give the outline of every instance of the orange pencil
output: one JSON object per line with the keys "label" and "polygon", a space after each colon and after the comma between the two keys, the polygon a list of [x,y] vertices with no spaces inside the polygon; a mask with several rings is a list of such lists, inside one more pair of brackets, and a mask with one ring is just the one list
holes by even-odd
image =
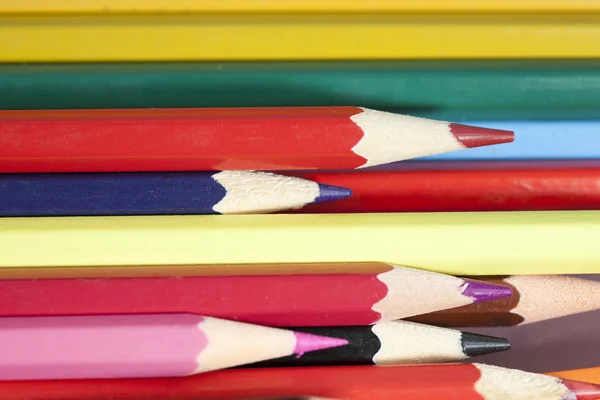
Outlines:
{"label": "orange pencil", "polygon": [[571,370],[567,370],[548,373],[549,375],[565,379],[570,379],[584,381],[597,384],[600,384],[600,367],[593,367],[589,368]]}

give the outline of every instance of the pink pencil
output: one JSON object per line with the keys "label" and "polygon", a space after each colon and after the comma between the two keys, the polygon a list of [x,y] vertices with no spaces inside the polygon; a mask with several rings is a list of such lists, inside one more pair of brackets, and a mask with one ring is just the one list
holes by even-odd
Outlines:
{"label": "pink pencil", "polygon": [[34,380],[100,378],[138,378],[186,376],[294,354],[301,355],[306,352],[346,345],[347,340],[326,337],[190,314],[148,314],[142,315],[74,316],[58,317],[12,317],[0,318],[0,380]]}

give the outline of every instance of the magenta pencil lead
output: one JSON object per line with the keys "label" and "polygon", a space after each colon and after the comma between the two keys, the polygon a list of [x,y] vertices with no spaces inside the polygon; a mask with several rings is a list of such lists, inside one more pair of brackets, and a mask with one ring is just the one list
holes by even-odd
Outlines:
{"label": "magenta pencil lead", "polygon": [[462,292],[463,295],[472,298],[474,303],[476,303],[508,297],[512,295],[512,289],[507,286],[502,286],[495,284],[481,281],[477,281],[466,279],[463,285],[464,289]]}

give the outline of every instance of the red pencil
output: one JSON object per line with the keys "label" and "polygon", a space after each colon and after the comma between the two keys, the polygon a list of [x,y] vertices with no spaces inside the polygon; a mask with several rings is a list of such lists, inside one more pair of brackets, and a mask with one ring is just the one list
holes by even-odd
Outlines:
{"label": "red pencil", "polygon": [[185,378],[159,379],[97,380],[29,382],[0,382],[0,400],[103,400],[107,399],[150,400],[186,400],[209,399],[231,400],[243,398],[284,396],[293,394],[350,400],[395,400],[400,399],[427,400],[594,400],[600,396],[600,385],[564,380],[550,376],[479,364],[442,364],[432,365],[381,367],[373,366],[317,367],[271,369],[241,369],[208,373]]}
{"label": "red pencil", "polygon": [[271,326],[326,326],[367,325],[381,321],[392,320],[509,296],[513,293],[509,287],[410,268],[396,267],[381,263],[363,263],[363,273],[349,273],[236,276],[198,276],[174,277],[56,279],[0,280],[0,316],[82,315],[148,313],[192,313]]}
{"label": "red pencil", "polygon": [[521,163],[471,162],[405,163],[395,171],[325,172],[295,172],[286,174],[316,181],[320,183],[343,186],[352,190],[353,196],[333,203],[328,203],[309,205],[295,212],[304,213],[412,212],[506,211],[547,210],[600,210],[600,166],[584,166],[570,163],[554,164],[532,161],[528,166]]}
{"label": "red pencil", "polygon": [[188,109],[63,110],[51,111],[0,111],[0,172],[51,172],[136,171],[268,169],[349,169],[365,167],[433,154],[513,141],[513,132],[474,127],[352,107],[281,107],[277,108]]}

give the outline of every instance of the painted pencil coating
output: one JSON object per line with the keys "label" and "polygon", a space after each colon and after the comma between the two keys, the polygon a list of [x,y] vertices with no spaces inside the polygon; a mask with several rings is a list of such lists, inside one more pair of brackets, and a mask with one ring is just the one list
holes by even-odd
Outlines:
{"label": "painted pencil coating", "polygon": [[[306,264],[206,265],[184,265],[138,266],[134,268],[123,266],[103,267],[7,268],[0,269],[0,315],[38,315],[46,312],[60,314],[93,313],[97,310],[103,310],[108,313],[116,313],[129,307],[133,310],[148,310],[154,312],[169,310],[200,312],[192,303],[200,300],[195,294],[201,281],[194,281],[184,278],[185,282],[166,280],[178,283],[159,285],[160,280],[171,277],[227,276],[234,275],[254,276],[277,275],[311,275],[380,274],[391,269],[389,265],[379,263],[311,263]],[[443,310],[409,318],[415,321],[449,327],[480,326],[502,326],[523,324],[580,313],[597,309],[599,303],[600,283],[585,279],[556,275],[518,275],[509,277],[477,276],[478,281],[512,287],[512,296],[483,303]],[[156,307],[147,308],[143,301],[131,302],[121,294],[136,291],[148,292],[148,299],[155,299]],[[146,279],[140,281],[89,279],[94,278],[153,278],[159,278],[153,287]],[[179,298],[178,294],[185,293],[191,303],[165,301],[171,292],[173,299]],[[93,301],[100,298],[116,300],[112,305]],[[38,280],[54,278],[54,283],[42,283]],[[85,288],[79,288],[83,281],[90,285]],[[482,299],[487,297],[484,291],[477,298]],[[85,296],[86,293],[95,293],[94,297]],[[45,299],[43,305],[35,299]],[[18,280],[12,284],[6,280]],[[155,293],[164,293],[164,298]],[[492,294],[498,290],[489,290]],[[29,292],[33,296],[24,296]]]}
{"label": "painted pencil coating", "polygon": [[450,327],[473,326],[510,326],[527,324],[584,312],[600,308],[600,283],[592,280],[556,275],[517,275],[506,277],[492,277],[484,278],[487,282],[506,285],[511,287],[513,295],[488,302],[474,304],[417,316],[411,319],[418,322]]}
{"label": "painted pencil coating", "polygon": [[239,171],[224,171],[215,173],[199,172],[66,174],[0,174],[0,216],[28,216],[131,215],[192,214],[219,214],[264,213],[300,207],[310,203],[319,203],[349,196],[351,192],[347,189],[319,184],[305,180],[261,172]]}
{"label": "painted pencil coating", "polygon": [[269,275],[305,275],[328,274],[360,274],[367,273],[376,274],[391,270],[391,266],[384,263],[368,262],[360,263],[296,263],[274,264],[207,264],[185,265],[153,265],[137,266],[133,269],[129,266],[107,266],[102,268],[90,267],[53,267],[31,268],[0,268],[0,280],[17,279],[108,278],[132,278],[210,276],[246,276]]}
{"label": "painted pencil coating", "polygon": [[548,212],[423,213],[372,214],[172,216],[4,218],[0,222],[0,243],[4,244],[0,257],[0,267],[105,266],[288,263],[334,263],[378,261],[418,267],[433,271],[459,275],[487,275],[569,273],[596,273],[600,257],[596,244],[600,239],[600,211],[558,211]]}
{"label": "painted pencil coating", "polygon": [[145,315],[124,315],[0,318],[0,344],[2,356],[0,363],[0,380],[34,380],[57,379],[113,378],[166,377],[182,376],[220,369],[283,355],[298,354],[346,344],[345,340],[252,325],[189,314],[149,314]]}
{"label": "painted pencil coating", "polygon": [[[594,59],[600,54],[599,41],[598,13],[580,11],[559,16],[540,12],[518,14],[506,13],[367,13],[354,15],[346,13],[300,13],[283,17],[278,13],[235,13],[216,17],[209,13],[154,13],[138,15],[125,13],[79,14],[75,20],[69,15],[2,15],[0,22],[0,62],[9,63],[36,62],[212,61],[318,60],[469,59]],[[241,38],[246,45],[240,46]],[[246,95],[253,96],[250,89]]]}
{"label": "painted pencil coating", "polygon": [[372,272],[350,273],[234,276],[115,278],[0,280],[0,316],[121,314],[140,313],[193,313],[272,326],[367,325],[380,321],[391,320],[510,295],[510,288],[410,268],[372,265]]}
{"label": "painted pencil coating", "polygon": [[587,368],[571,370],[560,371],[549,373],[547,374],[549,375],[564,379],[583,381],[598,384],[600,384],[600,367],[594,367],[590,368]]}
{"label": "painted pencil coating", "polygon": [[446,11],[468,13],[495,12],[559,12],[563,13],[576,12],[592,12],[600,10],[597,3],[583,0],[570,1],[564,0],[548,0],[541,3],[535,0],[505,1],[492,0],[478,1],[469,0],[435,1],[430,0],[426,2],[415,0],[390,1],[382,0],[365,2],[360,0],[331,0],[324,2],[316,0],[300,0],[270,3],[272,2],[241,0],[206,0],[199,2],[192,0],[178,0],[165,3],[158,0],[88,0],[84,2],[73,0],[62,0],[49,3],[42,0],[26,0],[16,3],[4,0],[0,4],[0,13],[18,13],[130,13],[134,14],[160,12],[235,13],[246,12],[292,13],[329,12],[435,12]]}
{"label": "painted pencil coating", "polygon": [[406,116],[356,107],[283,107],[273,108],[114,110],[0,111],[0,172],[86,172],[199,170],[356,168],[376,165],[443,152],[507,142],[514,140],[513,133]]}
{"label": "painted pencil coating", "polygon": [[479,364],[439,364],[431,365],[377,367],[369,366],[274,368],[241,369],[217,372],[185,378],[159,379],[126,379],[104,381],[94,380],[65,382],[60,381],[36,382],[35,386],[28,382],[1,382],[0,400],[28,399],[33,400],[97,400],[109,398],[125,398],[133,400],[172,400],[221,399],[230,400],[242,398],[287,396],[290,392],[321,397],[356,400],[373,399],[391,400],[401,398],[409,398],[419,400],[447,399],[452,400],[567,400],[595,400],[600,394],[600,386],[591,384],[564,380],[549,376]]}
{"label": "painted pencil coating", "polygon": [[[595,140],[592,120],[598,117],[596,105],[600,102],[600,61],[596,59],[582,60],[477,60],[435,61],[390,61],[236,62],[81,63],[57,64],[0,65],[0,109],[56,109],[212,107],[262,107],[284,104],[288,106],[336,106],[342,104],[360,104],[365,107],[454,122],[513,120],[514,126],[507,129],[519,131],[518,145],[524,145],[524,140],[536,144],[530,148],[538,155],[551,148],[549,144],[523,138],[523,133],[528,131],[525,121],[549,119],[556,121],[557,125],[547,124],[539,128],[551,142],[573,138],[571,149],[577,150],[576,144],[586,143],[580,136]],[[556,119],[579,120],[570,122],[578,129],[568,129],[565,121]],[[594,148],[579,145],[579,149],[593,154]],[[565,152],[564,143],[555,147]],[[248,96],[238,95],[250,91]],[[562,131],[568,135],[555,135]]]}
{"label": "painted pencil coating", "polygon": [[[600,210],[600,168],[596,165],[570,165],[570,161],[553,164],[531,161],[529,165],[507,161],[503,164],[488,162],[434,161],[406,163],[393,171],[327,172],[291,172],[287,174],[323,183],[347,187],[352,190],[353,196],[331,203],[309,205],[295,212],[304,213],[410,212],[504,211],[569,210]],[[456,166],[451,163],[462,164]]]}

